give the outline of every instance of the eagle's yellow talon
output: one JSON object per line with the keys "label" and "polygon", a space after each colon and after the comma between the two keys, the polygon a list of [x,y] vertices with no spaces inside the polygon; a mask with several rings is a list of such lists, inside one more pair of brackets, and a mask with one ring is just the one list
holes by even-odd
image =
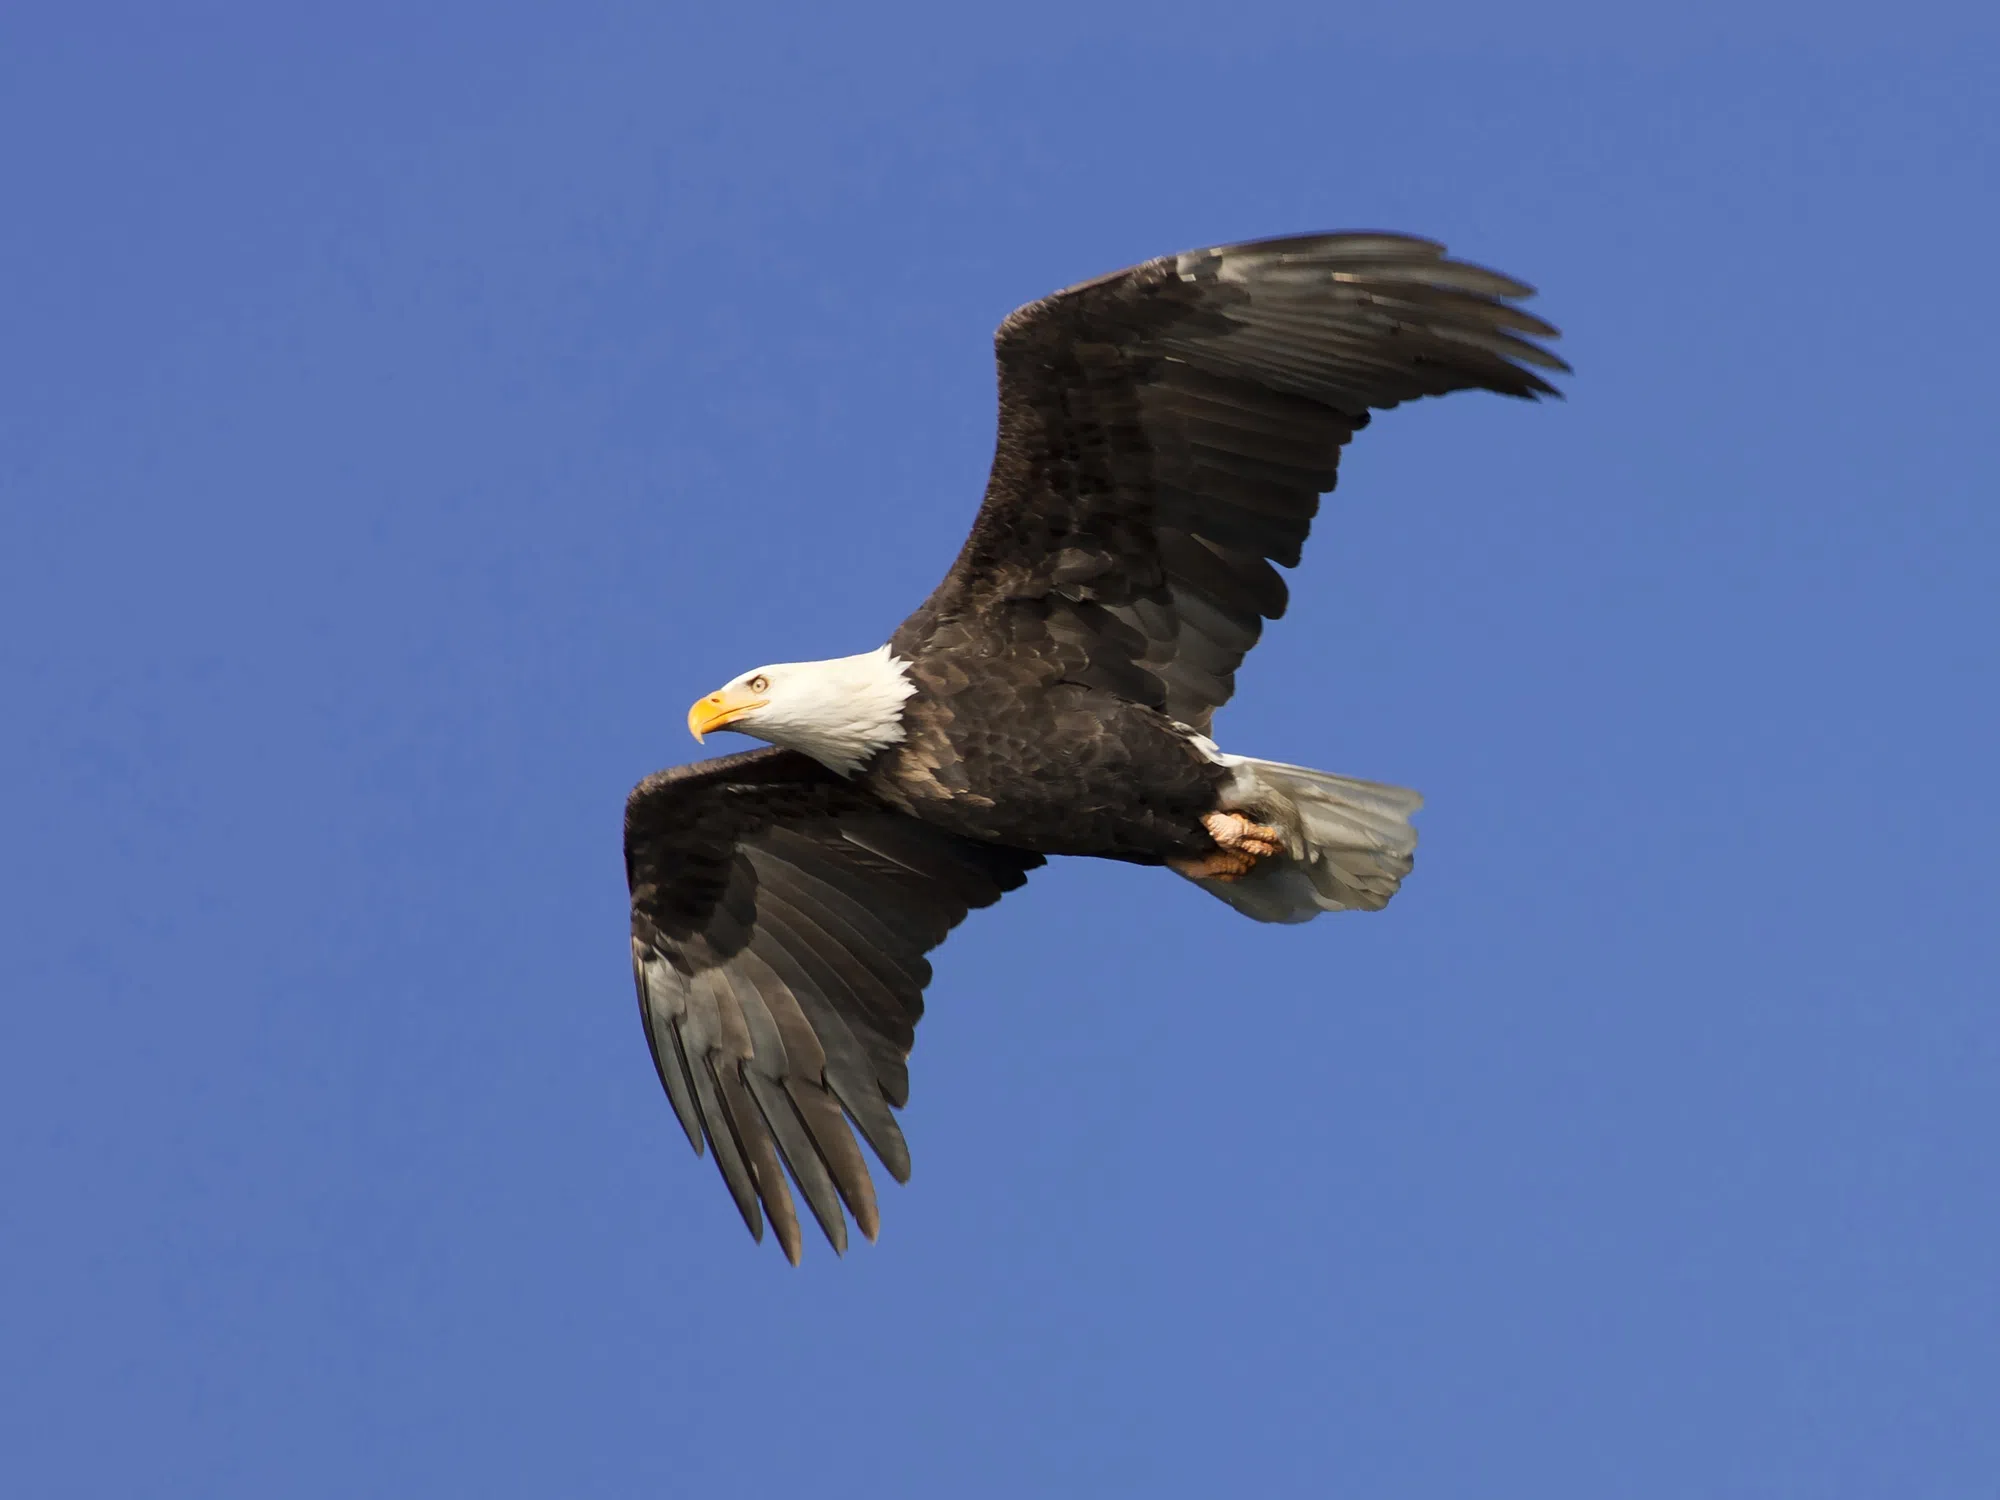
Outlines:
{"label": "eagle's yellow talon", "polygon": [[1221,848],[1258,858],[1279,854],[1283,846],[1281,832],[1277,828],[1257,823],[1242,814],[1231,812],[1214,812],[1204,816],[1203,821],[1205,827]]}
{"label": "eagle's yellow talon", "polygon": [[1255,868],[1256,859],[1252,854],[1226,849],[1220,849],[1210,854],[1186,859],[1169,859],[1167,864],[1178,873],[1192,880],[1210,879],[1231,882],[1241,879]]}

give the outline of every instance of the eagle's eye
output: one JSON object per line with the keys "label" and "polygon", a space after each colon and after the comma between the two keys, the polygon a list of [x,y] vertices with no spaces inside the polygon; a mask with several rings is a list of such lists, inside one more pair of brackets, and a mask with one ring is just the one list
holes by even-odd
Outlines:
{"label": "eagle's eye", "polygon": [[751,678],[747,684],[748,689],[755,693],[763,693],[769,690],[769,679],[761,674]]}

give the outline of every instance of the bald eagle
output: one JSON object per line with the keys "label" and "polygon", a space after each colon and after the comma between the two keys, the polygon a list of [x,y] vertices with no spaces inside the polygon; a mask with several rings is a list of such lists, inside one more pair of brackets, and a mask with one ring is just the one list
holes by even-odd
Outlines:
{"label": "bald eagle", "polygon": [[1558,393],[1529,367],[1568,369],[1533,339],[1556,331],[1515,304],[1533,289],[1401,234],[1343,233],[1264,240],[1167,256],[1069,288],[1013,312],[996,331],[1000,421],[991,477],[970,534],[944,581],[882,646],[850,656],[759,666],[696,701],[687,719],[695,738],[728,727],[770,747],[661,771],[635,787],[624,817],[633,964],[642,1019],[659,1077],[695,1153],[710,1149],[750,1233],[761,1241],[765,1214],[794,1264],[802,1242],[786,1169],[835,1251],[846,1249],[846,1210],[872,1241],[880,1223],[872,1184],[850,1124],[899,1182],[911,1165],[896,1119],[933,950],[970,910],[992,904],[1054,854],[1166,867],[1259,922],[1299,922],[1329,911],[1382,909],[1412,867],[1414,791],[1222,752],[1210,730],[1245,655],[1288,602],[1278,564],[1294,567],[1343,447],[1379,408],[1472,387],[1528,400]]}

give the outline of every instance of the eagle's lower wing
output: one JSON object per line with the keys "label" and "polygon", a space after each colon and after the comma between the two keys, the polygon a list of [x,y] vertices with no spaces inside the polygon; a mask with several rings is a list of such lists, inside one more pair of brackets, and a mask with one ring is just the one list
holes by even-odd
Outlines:
{"label": "eagle's lower wing", "polygon": [[907,1102],[907,1059],[931,970],[925,957],[966,914],[1018,886],[1042,857],[962,839],[899,814],[803,754],[765,749],[661,772],[635,787],[626,808],[625,850],[632,905],[632,954],[642,1017],[658,1073],[696,1153],[708,1146],[748,1227],[761,1240],[764,1211],[790,1260],[801,1254],[799,1225],[780,1165],[786,1167],[836,1250],[847,1244],[842,1200],[871,1240],[878,1225],[873,1189],[848,1119],[899,1181],[908,1176],[908,1151],[889,1107]]}
{"label": "eagle's lower wing", "polygon": [[1288,599],[1272,561],[1296,566],[1321,494],[1334,486],[1339,450],[1375,409],[1468,387],[1532,398],[1555,390],[1526,366],[1568,368],[1526,336],[1554,336],[1555,330],[1512,304],[1532,289],[1491,271],[1446,259],[1439,244],[1390,234],[1336,234],[1269,240],[1168,256],[1074,287],[1015,311],[995,335],[1001,392],[997,451],[983,506],[952,573],[900,633],[911,638],[1011,609],[1004,633],[1043,630],[1066,675],[1147,703],[1200,728],[1232,693],[1234,669]]}

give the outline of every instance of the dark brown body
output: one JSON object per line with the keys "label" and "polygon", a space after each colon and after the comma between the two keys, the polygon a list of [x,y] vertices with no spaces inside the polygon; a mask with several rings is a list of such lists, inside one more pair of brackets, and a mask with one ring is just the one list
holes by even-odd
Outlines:
{"label": "dark brown body", "polygon": [[1216,809],[1225,774],[1189,742],[1188,731],[1160,711],[1088,682],[1089,663],[1050,633],[1039,601],[1014,601],[1017,628],[1004,642],[937,623],[920,611],[891,640],[892,649],[908,661],[917,692],[903,708],[904,741],[878,754],[858,778],[891,805],[950,832],[1046,855],[1089,855],[1151,865],[1211,853],[1217,846],[1200,819]]}

